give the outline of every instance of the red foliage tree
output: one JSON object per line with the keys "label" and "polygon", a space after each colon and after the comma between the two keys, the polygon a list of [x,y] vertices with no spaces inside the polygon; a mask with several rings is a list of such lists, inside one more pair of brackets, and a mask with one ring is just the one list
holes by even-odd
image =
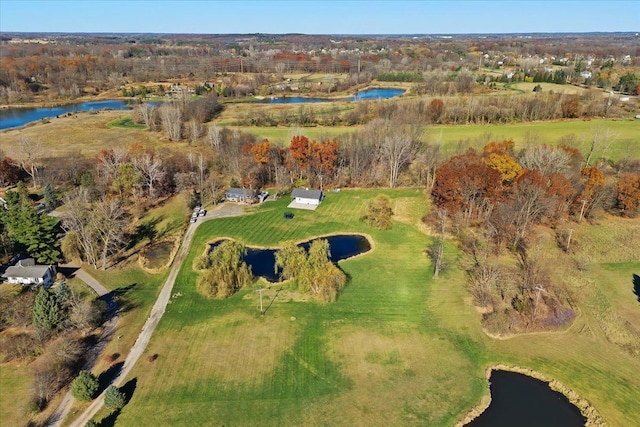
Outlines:
{"label": "red foliage tree", "polygon": [[485,165],[474,150],[470,150],[466,154],[452,157],[451,159],[436,170],[436,177],[432,193],[433,201],[439,208],[444,209],[453,214],[462,211],[470,218],[477,216],[481,213],[482,208],[499,200],[501,196],[501,178],[499,172]]}
{"label": "red foliage tree", "polygon": [[336,169],[336,162],[338,158],[338,153],[339,143],[335,140],[328,140],[322,143],[312,142],[313,158],[313,167],[322,175],[330,175],[334,173]]}
{"label": "red foliage tree", "polygon": [[493,153],[500,154],[513,154],[514,146],[514,142],[510,140],[505,140],[499,143],[497,142],[491,142],[486,145],[483,149],[483,153],[486,155]]}
{"label": "red foliage tree", "polygon": [[567,210],[571,200],[575,194],[575,189],[569,179],[560,173],[553,173],[548,176],[549,182],[547,190],[547,194],[554,198],[556,207],[556,213],[559,214],[562,212]]}
{"label": "red foliage tree", "polygon": [[7,185],[15,185],[20,179],[21,172],[21,168],[17,166],[11,158],[5,157],[0,163],[0,184]]}
{"label": "red foliage tree", "polygon": [[427,107],[427,114],[432,123],[437,123],[444,112],[444,102],[440,99],[433,99]]}
{"label": "red foliage tree", "polygon": [[634,211],[640,206],[640,173],[627,173],[620,175],[617,185],[617,202],[620,209],[626,213]]}

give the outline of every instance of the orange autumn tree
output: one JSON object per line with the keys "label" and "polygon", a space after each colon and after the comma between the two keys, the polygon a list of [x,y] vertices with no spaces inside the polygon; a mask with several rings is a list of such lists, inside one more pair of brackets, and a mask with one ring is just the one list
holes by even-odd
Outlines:
{"label": "orange autumn tree", "polygon": [[474,149],[470,149],[466,154],[453,157],[436,170],[436,177],[432,191],[433,202],[441,209],[446,210],[450,215],[462,211],[467,219],[476,218],[488,207],[497,201],[500,197],[501,184],[499,172],[485,165]]}
{"label": "orange autumn tree", "polygon": [[296,171],[301,179],[304,177],[311,179],[318,177],[330,176],[335,172],[337,165],[339,143],[335,139],[322,142],[312,141],[306,137],[300,135],[292,138],[289,150],[289,157],[287,164],[290,169]]}
{"label": "orange autumn tree", "polygon": [[300,178],[302,178],[304,173],[308,172],[307,169],[308,168],[311,155],[311,141],[306,136],[300,135],[295,135],[290,142],[289,152],[288,167],[292,170],[297,169]]}
{"label": "orange autumn tree", "polygon": [[339,143],[334,139],[332,140],[328,140],[322,143],[317,143],[313,140],[312,146],[312,150],[314,154],[313,159],[313,165],[314,169],[318,169],[320,174],[332,175],[336,169],[336,164],[338,157],[338,153]]}
{"label": "orange autumn tree", "polygon": [[583,214],[586,215],[592,210],[595,197],[604,186],[605,180],[604,174],[597,167],[590,167],[581,169],[581,176],[583,180],[583,184],[582,189],[576,198],[573,208],[574,213],[580,212],[580,218]]}
{"label": "orange autumn tree", "polygon": [[270,153],[271,145],[268,139],[264,139],[263,141],[252,146],[250,150],[251,154],[254,156],[254,160],[260,165],[264,165],[270,163]]}
{"label": "orange autumn tree", "polygon": [[627,214],[636,210],[640,204],[640,173],[626,173],[620,175],[617,185],[617,199],[618,207]]}

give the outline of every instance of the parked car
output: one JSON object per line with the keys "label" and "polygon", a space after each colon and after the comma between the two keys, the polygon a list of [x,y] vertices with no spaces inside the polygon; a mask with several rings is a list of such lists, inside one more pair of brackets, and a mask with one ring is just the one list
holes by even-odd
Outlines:
{"label": "parked car", "polygon": [[198,214],[199,214],[200,217],[204,217],[206,215],[207,211],[205,209],[201,209]]}
{"label": "parked car", "polygon": [[200,206],[199,204],[195,206],[193,211],[195,212],[199,212],[201,209],[201,204]]}
{"label": "parked car", "polygon": [[197,217],[199,213],[198,211],[194,211],[192,214],[192,217]]}
{"label": "parked car", "polygon": [[197,220],[197,215],[195,215],[191,217],[190,222],[191,223],[195,223]]}

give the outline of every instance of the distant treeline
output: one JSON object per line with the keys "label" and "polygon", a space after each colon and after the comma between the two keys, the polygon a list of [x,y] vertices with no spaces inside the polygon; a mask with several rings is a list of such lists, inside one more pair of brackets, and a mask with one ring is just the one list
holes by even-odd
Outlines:
{"label": "distant treeline", "polygon": [[388,72],[386,73],[382,73],[377,75],[377,80],[381,81],[396,82],[420,82],[424,81],[424,76],[420,73],[398,72]]}

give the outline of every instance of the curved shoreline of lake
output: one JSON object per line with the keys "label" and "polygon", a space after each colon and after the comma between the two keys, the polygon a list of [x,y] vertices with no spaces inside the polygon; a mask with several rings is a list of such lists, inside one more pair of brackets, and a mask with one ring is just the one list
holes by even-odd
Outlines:
{"label": "curved shoreline of lake", "polygon": [[[594,407],[585,399],[581,397],[574,391],[557,380],[552,379],[541,373],[533,370],[516,366],[512,366],[497,364],[486,369],[485,375],[490,388],[490,377],[494,371],[504,371],[522,374],[541,381],[547,384],[550,389],[563,395],[571,404],[575,406],[586,420],[585,427],[603,427],[607,425]],[[491,391],[488,397],[484,395],[479,403],[468,411],[462,419],[455,424],[456,427],[465,427],[485,412],[492,402]]]}
{"label": "curved shoreline of lake", "polygon": [[320,103],[346,101],[374,100],[379,99],[388,99],[403,95],[406,91],[406,89],[385,87],[373,87],[357,91],[353,96],[331,98],[319,97],[289,96],[276,96],[256,98],[258,103],[275,104],[292,104],[315,103]]}
{"label": "curved shoreline of lake", "polygon": [[[82,112],[100,111],[106,109],[127,111],[140,102],[140,100],[128,98],[127,99],[92,100],[80,102],[58,104],[51,107],[37,106],[9,107],[0,109],[0,130],[16,129],[39,121],[51,119],[55,117]],[[350,97],[330,98],[294,96],[290,97],[275,97],[265,98],[261,100],[256,98],[256,103],[287,104],[310,103],[323,103],[327,102],[387,99],[399,96],[406,93],[406,89],[394,88],[380,88],[373,87],[358,91]]]}
{"label": "curved shoreline of lake", "polygon": [[129,101],[115,99],[111,100],[89,101],[78,103],[73,103],[58,105],[51,107],[24,107],[0,109],[0,130],[16,129],[39,121],[47,120],[62,116],[84,112],[96,112],[106,110],[129,110],[136,105],[136,101]]}

